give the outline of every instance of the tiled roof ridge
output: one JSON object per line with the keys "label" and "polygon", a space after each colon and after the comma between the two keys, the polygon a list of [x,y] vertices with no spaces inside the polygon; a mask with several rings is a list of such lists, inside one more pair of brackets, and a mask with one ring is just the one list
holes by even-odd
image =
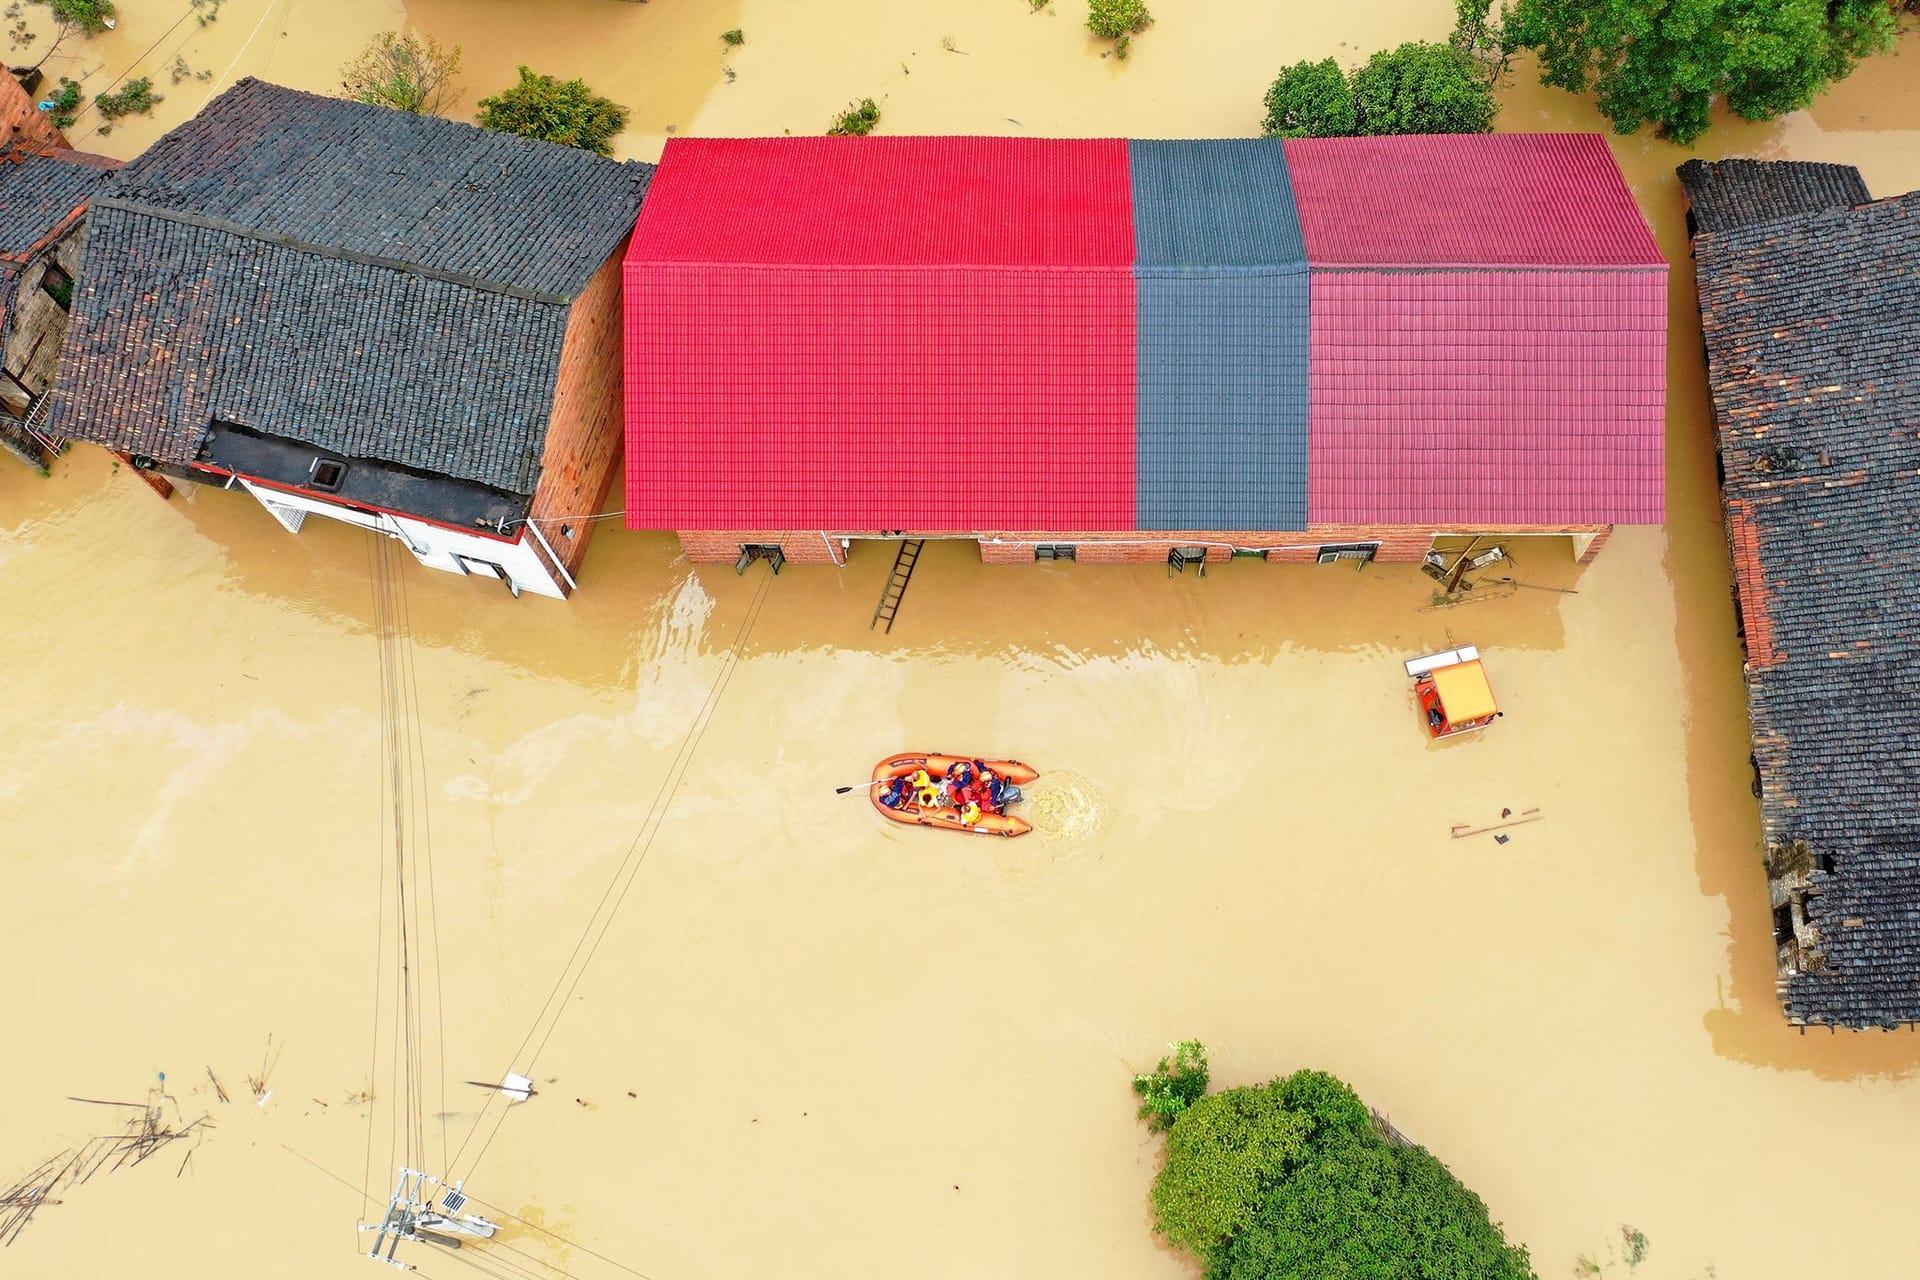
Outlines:
{"label": "tiled roof ridge", "polygon": [[114,196],[100,196],[92,202],[97,207],[223,233],[308,254],[392,270],[473,289],[550,305],[571,305],[575,298],[492,281],[474,276],[389,257],[329,246],[241,225],[225,219],[163,208]]}
{"label": "tiled roof ridge", "polygon": [[1845,206],[1793,212],[1763,221],[1753,222],[1716,231],[1701,230],[1694,237],[1699,244],[1738,252],[1750,243],[1773,239],[1788,231],[1812,232],[1826,225],[1843,223],[1870,212],[1877,212],[1910,205],[1920,210],[1920,189]]}

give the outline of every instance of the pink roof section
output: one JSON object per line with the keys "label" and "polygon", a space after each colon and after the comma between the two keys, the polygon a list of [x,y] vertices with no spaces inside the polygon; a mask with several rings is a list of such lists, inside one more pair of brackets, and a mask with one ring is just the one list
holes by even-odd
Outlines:
{"label": "pink roof section", "polygon": [[703,262],[758,265],[1131,267],[1135,254],[1127,144],[1121,139],[1075,140],[978,137],[793,137],[773,139],[669,139],[628,254],[629,262]]}
{"label": "pink roof section", "polygon": [[1330,523],[1507,524],[1659,523],[1663,520],[1667,280],[1664,267],[1656,271],[1454,271],[1433,273],[1316,271],[1311,278],[1311,408],[1309,508],[1313,521]]}
{"label": "pink roof section", "polygon": [[1430,266],[1665,267],[1665,262],[1604,137],[1596,134],[1485,134],[1288,140],[1285,145],[1309,261],[1314,266]]}

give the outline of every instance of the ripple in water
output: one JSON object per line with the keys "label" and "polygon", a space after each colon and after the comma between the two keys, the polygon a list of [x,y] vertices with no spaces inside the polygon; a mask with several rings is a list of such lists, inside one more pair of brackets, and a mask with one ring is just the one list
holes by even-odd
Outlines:
{"label": "ripple in water", "polygon": [[1022,789],[1027,799],[1014,811],[1033,824],[1033,831],[1025,837],[996,843],[994,865],[1004,882],[1030,881],[1056,870],[1077,857],[1092,841],[1105,823],[1106,810],[1100,794],[1084,776],[1068,772],[1048,773]]}

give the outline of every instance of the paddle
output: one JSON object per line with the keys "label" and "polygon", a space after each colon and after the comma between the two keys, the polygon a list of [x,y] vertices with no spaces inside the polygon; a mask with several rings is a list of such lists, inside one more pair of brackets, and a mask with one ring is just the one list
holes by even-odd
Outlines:
{"label": "paddle", "polygon": [[835,791],[835,795],[843,795],[856,790],[867,789],[891,781],[891,778],[882,778],[866,784],[853,785],[838,787]]}

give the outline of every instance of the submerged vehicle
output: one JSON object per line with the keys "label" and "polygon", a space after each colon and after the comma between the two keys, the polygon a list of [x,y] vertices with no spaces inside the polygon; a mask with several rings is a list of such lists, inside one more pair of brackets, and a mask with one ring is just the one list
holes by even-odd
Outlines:
{"label": "submerged vehicle", "polygon": [[1476,647],[1466,646],[1407,661],[1406,673],[1415,680],[1416,694],[1430,737],[1437,739],[1482,729],[1501,716]]}
{"label": "submerged vehicle", "polygon": [[[1019,788],[1039,777],[1038,771],[1020,761],[929,753],[908,753],[887,758],[875,765],[869,797],[876,810],[892,821],[955,831],[1009,837],[1024,835],[1032,829],[1030,823],[1005,811],[1025,799]],[[983,765],[1004,783],[998,808],[981,810],[976,821],[967,822],[962,810],[945,797],[934,797],[934,786],[917,793],[910,783],[923,772],[933,785],[947,778],[957,764],[972,769]],[[884,798],[894,778],[905,780],[904,794],[897,806],[889,806]]]}

